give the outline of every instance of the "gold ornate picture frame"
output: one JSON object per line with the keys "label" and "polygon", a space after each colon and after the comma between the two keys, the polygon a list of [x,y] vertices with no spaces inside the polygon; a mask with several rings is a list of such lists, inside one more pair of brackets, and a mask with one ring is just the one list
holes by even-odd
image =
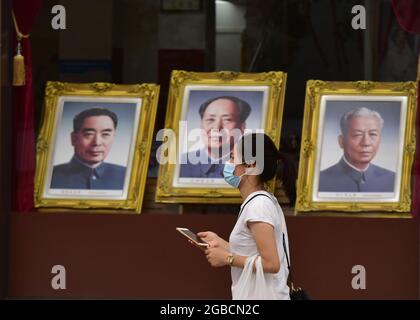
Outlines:
{"label": "gold ornate picture frame", "polygon": [[96,83],[84,84],[53,82],[47,82],[41,129],[37,141],[35,187],[34,199],[36,208],[44,207],[86,209],[122,209],[140,212],[144,193],[153,134],[159,91],[159,86],[154,84],[119,85],[108,83]]}
{"label": "gold ornate picture frame", "polygon": [[[207,132],[209,116],[213,122],[224,118],[223,123],[218,125],[220,129],[228,127],[230,122],[235,122],[241,133],[263,131],[279,146],[287,75],[283,72],[249,73],[228,72],[200,73],[176,70],[172,72],[169,93],[165,126],[166,131],[171,132],[176,143],[172,143],[172,147],[168,148],[168,142],[169,134],[158,135],[166,146],[166,155],[171,154],[172,158],[178,161],[160,163],[156,201],[166,203],[208,203],[218,204],[237,203],[241,202],[239,191],[229,186],[224,180],[222,174],[225,158],[228,154],[220,153],[219,164],[212,166],[203,162],[191,165],[185,161],[185,155],[197,154],[202,155],[206,153],[211,142],[205,142],[212,135]],[[202,136],[195,135],[195,140],[192,147],[189,139],[194,130],[206,133]],[[232,104],[232,109],[220,119],[218,113],[230,107],[225,104]],[[210,104],[217,100],[219,104],[222,99],[225,106]],[[267,187],[274,191],[274,180]],[[208,154],[204,158],[211,158]]]}
{"label": "gold ornate picture frame", "polygon": [[307,83],[297,191],[296,212],[308,214],[347,215],[353,216],[375,214],[386,217],[410,217],[411,203],[411,174],[416,142],[415,125],[417,86],[416,82],[388,83],[361,81],[357,82],[326,82],[318,80],[312,80]]}

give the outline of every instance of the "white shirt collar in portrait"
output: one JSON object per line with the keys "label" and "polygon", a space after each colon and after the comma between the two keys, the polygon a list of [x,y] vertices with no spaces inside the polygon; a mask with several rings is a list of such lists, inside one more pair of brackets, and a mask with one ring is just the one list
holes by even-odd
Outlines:
{"label": "white shirt collar in portrait", "polygon": [[85,166],[92,169],[96,168],[102,164],[102,162],[92,165],[90,165],[84,162],[75,154],[74,157],[78,162],[84,166]]}
{"label": "white shirt collar in portrait", "polygon": [[343,154],[343,159],[346,164],[353,169],[357,171],[362,173],[365,172],[369,169],[370,163],[368,165],[366,168],[367,169],[361,170],[359,169],[354,166],[348,161],[344,155]]}

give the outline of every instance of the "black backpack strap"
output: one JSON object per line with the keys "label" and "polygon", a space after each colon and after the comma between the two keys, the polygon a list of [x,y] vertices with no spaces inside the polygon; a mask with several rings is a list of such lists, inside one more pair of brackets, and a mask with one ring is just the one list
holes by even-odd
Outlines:
{"label": "black backpack strap", "polygon": [[285,235],[283,232],[282,236],[283,234],[283,246],[286,257],[287,262],[287,266],[290,273],[290,263],[288,253],[285,242]]}
{"label": "black backpack strap", "polygon": [[257,194],[252,197],[245,203],[244,204],[242,207],[238,216],[238,220],[241,215],[246,205],[250,202],[255,198],[259,196],[264,196],[268,198],[272,201],[271,197],[270,197],[267,195],[262,193],[258,193],[260,194]]}
{"label": "black backpack strap", "polygon": [[287,247],[286,249],[285,239],[285,235],[283,232],[283,248],[286,256],[287,266],[289,271],[288,280],[288,284],[292,291],[294,291],[295,290],[293,280],[292,270],[291,269],[289,257]]}

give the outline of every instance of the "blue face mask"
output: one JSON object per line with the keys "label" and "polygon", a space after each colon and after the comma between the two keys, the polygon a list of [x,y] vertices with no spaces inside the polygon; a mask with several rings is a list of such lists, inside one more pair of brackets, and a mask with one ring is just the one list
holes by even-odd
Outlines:
{"label": "blue face mask", "polygon": [[238,188],[241,181],[241,179],[243,175],[239,176],[236,176],[234,175],[235,165],[229,162],[225,162],[223,173],[225,181],[230,185],[235,188]]}

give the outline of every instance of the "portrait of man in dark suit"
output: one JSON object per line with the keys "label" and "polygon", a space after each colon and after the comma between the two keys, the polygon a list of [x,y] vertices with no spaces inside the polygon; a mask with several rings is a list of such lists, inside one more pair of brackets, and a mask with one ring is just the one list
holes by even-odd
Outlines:
{"label": "portrait of man in dark suit", "polygon": [[340,124],[341,133],[338,137],[338,143],[343,152],[341,159],[334,165],[320,172],[318,192],[394,192],[395,172],[381,167],[372,163],[380,147],[382,130],[384,125],[384,121],[381,115],[376,111],[364,107],[360,107],[346,113],[341,117]]}
{"label": "portrait of man in dark suit", "polygon": [[233,145],[232,139],[236,136],[233,132],[239,133],[238,136],[243,134],[246,127],[246,121],[251,112],[251,108],[248,102],[237,97],[231,96],[221,96],[207,100],[199,106],[199,113],[201,121],[200,126],[202,134],[201,139],[205,147],[182,155],[179,178],[223,178],[223,173],[224,163],[229,160],[231,149]]}
{"label": "portrait of man in dark suit", "polygon": [[88,189],[99,190],[122,190],[124,186],[126,167],[110,163],[105,162],[114,141],[118,122],[117,114],[105,108],[95,107],[83,111],[76,115],[73,120],[73,130],[71,133],[71,143],[74,149],[74,154],[68,163],[61,164],[54,166],[52,175],[51,186],[52,189]]}

